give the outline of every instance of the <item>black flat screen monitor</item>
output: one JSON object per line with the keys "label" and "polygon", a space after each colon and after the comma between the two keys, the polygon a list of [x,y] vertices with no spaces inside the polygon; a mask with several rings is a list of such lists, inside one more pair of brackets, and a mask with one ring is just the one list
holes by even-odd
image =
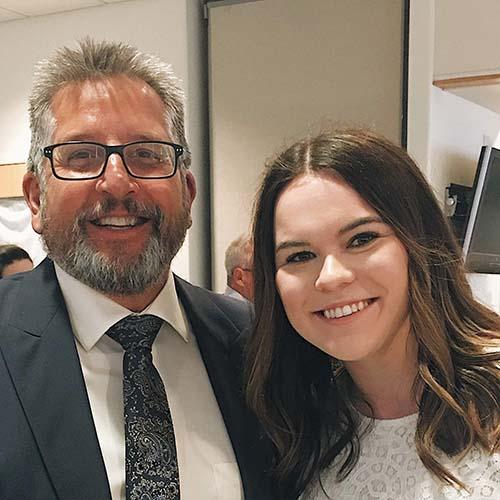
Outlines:
{"label": "black flat screen monitor", "polygon": [[500,150],[487,146],[483,146],[481,152],[475,176],[473,188],[473,196],[465,228],[463,247],[463,252],[466,266],[469,272],[500,274]]}

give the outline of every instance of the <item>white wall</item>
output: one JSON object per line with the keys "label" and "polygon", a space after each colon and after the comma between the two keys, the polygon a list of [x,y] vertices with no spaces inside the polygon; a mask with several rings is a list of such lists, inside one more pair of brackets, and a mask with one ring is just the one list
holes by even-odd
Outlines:
{"label": "white wall", "polygon": [[500,314],[500,274],[493,274],[471,273],[467,275],[469,283],[476,299]]}
{"label": "white wall", "polygon": [[[472,186],[482,144],[500,148],[500,115],[455,95],[434,87],[432,93],[431,137],[430,146],[430,158],[431,168],[429,174],[429,179],[440,201],[444,203],[445,193],[445,187],[452,182]],[[476,298],[500,313],[500,275],[469,274],[469,281]]]}
{"label": "white wall", "polygon": [[[203,53],[193,45],[193,22],[200,22],[201,18],[190,18],[189,29],[191,33],[190,48],[188,52],[188,33],[187,8],[202,10],[199,0],[135,0],[126,2],[9,22],[0,24],[0,60],[2,64],[2,76],[0,83],[0,163],[17,163],[25,161],[29,147],[29,136],[27,110],[27,101],[31,85],[33,66],[40,59],[46,57],[56,48],[65,44],[71,44],[87,35],[95,37],[128,42],[144,51],[154,53],[171,64],[176,75],[185,82],[189,79],[189,87],[184,85],[189,103],[190,92],[196,101],[188,106],[188,141],[190,130],[194,131],[195,139],[191,144],[193,155],[193,169],[195,173],[206,162],[203,141],[203,132],[199,130],[201,109],[207,105],[201,102],[200,92],[201,80],[194,69]],[[201,244],[191,251],[189,243],[190,236],[173,265],[175,271],[184,277],[200,281],[198,276],[191,275],[189,253],[195,253],[190,259],[197,262],[204,259],[198,253],[203,251]],[[191,232],[196,233],[198,229],[195,222]],[[207,204],[206,199],[196,203]]]}
{"label": "white wall", "polygon": [[432,94],[431,134],[430,149],[431,167],[429,179],[435,190],[439,200],[444,202],[445,192],[445,187],[452,182],[472,186],[482,144],[500,148],[500,115],[448,92],[433,87]]}
{"label": "white wall", "polygon": [[417,163],[425,175],[429,175],[430,165],[430,131],[431,97],[434,66],[434,32],[435,28],[434,11],[434,0],[421,0],[417,1],[410,1],[409,49],[408,60],[408,101],[407,150],[410,155]]}
{"label": "white wall", "polygon": [[225,284],[224,253],[229,242],[248,227],[253,198],[265,160],[279,151],[284,144],[328,126],[369,126],[399,143],[401,134],[402,43],[403,11],[401,0],[292,0],[266,0],[210,7],[209,41],[211,81],[210,94],[211,116],[213,239],[213,263],[216,290],[222,290]]}
{"label": "white wall", "polygon": [[42,247],[41,238],[31,229],[31,215],[23,198],[8,198],[0,200],[0,244],[15,244],[27,251],[35,265],[41,262],[46,255]]}
{"label": "white wall", "polygon": [[[499,148],[500,115],[468,100],[448,92],[433,87],[431,99],[429,155],[430,159],[429,178],[440,201],[444,201],[446,186],[452,182],[467,185],[472,185],[482,144]],[[434,63],[434,79],[465,75],[498,72],[500,68],[498,37],[498,18],[500,14],[500,2],[495,0],[436,0],[435,5]],[[469,280],[476,297],[500,313],[500,275],[469,274]],[[464,89],[463,96],[478,89]]]}

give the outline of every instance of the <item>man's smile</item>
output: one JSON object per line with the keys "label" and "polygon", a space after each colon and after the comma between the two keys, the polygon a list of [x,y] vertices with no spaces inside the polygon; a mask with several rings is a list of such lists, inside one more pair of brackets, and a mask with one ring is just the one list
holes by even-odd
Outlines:
{"label": "man's smile", "polygon": [[89,221],[94,225],[102,227],[117,228],[126,228],[138,226],[145,224],[149,219],[144,217],[130,216],[108,216]]}

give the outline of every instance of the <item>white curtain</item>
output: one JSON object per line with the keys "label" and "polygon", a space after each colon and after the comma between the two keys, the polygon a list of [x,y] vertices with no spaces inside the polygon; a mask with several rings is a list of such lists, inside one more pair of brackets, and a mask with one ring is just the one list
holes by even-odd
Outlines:
{"label": "white curtain", "polygon": [[29,253],[36,266],[46,255],[42,245],[41,238],[33,230],[31,226],[31,217],[29,209],[23,198],[5,198],[0,200],[0,244],[15,244],[21,247]]}

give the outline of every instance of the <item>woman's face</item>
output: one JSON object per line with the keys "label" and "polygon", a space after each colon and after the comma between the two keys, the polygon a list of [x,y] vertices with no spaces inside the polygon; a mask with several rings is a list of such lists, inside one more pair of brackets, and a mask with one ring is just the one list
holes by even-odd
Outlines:
{"label": "woman's face", "polygon": [[276,285],[289,320],[300,335],[321,350],[338,359],[348,362],[382,359],[399,345],[404,345],[409,332],[408,297],[408,256],[405,248],[390,226],[382,222],[376,211],[342,180],[326,173],[301,176],[290,183],[279,196],[275,212]]}

